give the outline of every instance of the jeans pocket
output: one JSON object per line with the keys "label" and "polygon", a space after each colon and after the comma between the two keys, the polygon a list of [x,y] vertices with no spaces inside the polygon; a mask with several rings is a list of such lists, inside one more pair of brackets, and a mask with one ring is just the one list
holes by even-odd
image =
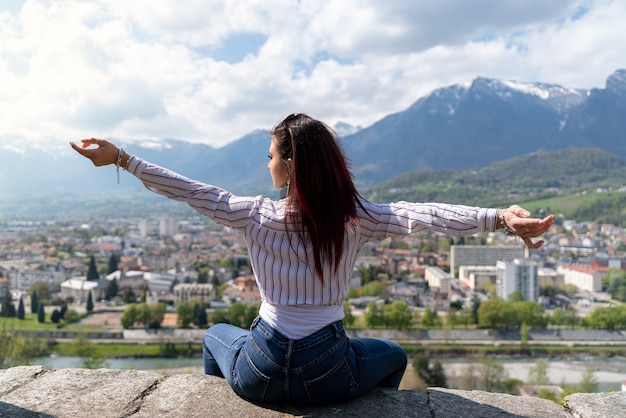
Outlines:
{"label": "jeans pocket", "polygon": [[270,383],[270,377],[262,373],[254,364],[249,357],[244,347],[241,354],[238,358],[232,372],[232,386],[236,393],[245,398],[250,400],[262,402],[266,401],[267,390]]}
{"label": "jeans pocket", "polygon": [[316,405],[334,403],[347,400],[353,397],[357,392],[359,387],[344,356],[344,358],[325,373],[313,379],[303,381],[310,403]]}

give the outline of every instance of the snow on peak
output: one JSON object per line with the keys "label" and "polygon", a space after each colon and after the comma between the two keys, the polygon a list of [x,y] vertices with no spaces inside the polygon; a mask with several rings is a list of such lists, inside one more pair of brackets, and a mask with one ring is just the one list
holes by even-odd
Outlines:
{"label": "snow on peak", "polygon": [[537,96],[542,99],[550,99],[550,91],[535,84],[508,80],[504,80],[500,82],[510,89],[518,91],[525,94],[533,95]]}

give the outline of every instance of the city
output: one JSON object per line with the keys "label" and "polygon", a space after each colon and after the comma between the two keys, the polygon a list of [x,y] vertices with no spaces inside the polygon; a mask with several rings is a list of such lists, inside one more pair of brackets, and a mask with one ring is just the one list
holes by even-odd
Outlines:
{"label": "city", "polygon": [[[626,337],[607,333],[604,323],[588,321],[593,310],[621,305],[606,290],[606,276],[611,271],[623,272],[624,229],[613,226],[565,220],[555,223],[543,238],[547,242],[541,249],[529,251],[518,239],[498,232],[455,238],[431,232],[417,234],[398,241],[387,240],[364,247],[356,265],[347,302],[347,319],[360,317],[359,326],[393,328],[395,323],[376,317],[372,310],[383,316],[397,303],[405,304],[410,313],[398,328],[408,329],[395,335],[404,344],[471,344],[504,345],[530,338],[541,344],[571,345],[569,334],[581,344],[625,345]],[[198,326],[191,316],[183,320],[179,307],[187,302],[202,301],[206,312],[227,309],[235,304],[259,307],[260,295],[248,262],[245,244],[239,235],[204,218],[193,215],[156,218],[125,218],[21,220],[5,221],[0,225],[0,295],[11,294],[12,303],[29,306],[34,288],[46,295],[45,322],[52,321],[56,311],[65,306],[81,323],[106,325],[107,332],[98,333],[100,341],[123,339],[145,343],[141,321],[125,323],[123,317],[129,302],[164,303],[167,307],[162,320],[155,328],[175,328],[183,334],[168,334],[174,342],[201,341],[205,326]],[[476,319],[476,308],[499,300],[529,302],[539,307],[517,324],[518,313],[504,309],[500,315]],[[462,385],[467,371],[446,363],[451,379]],[[87,312],[90,299],[97,307],[93,316]],[[610,329],[624,329],[619,323]],[[480,328],[493,329],[487,335]],[[61,330],[54,335],[66,337]],[[574,329],[587,329],[585,334]]]}
{"label": "city", "polygon": [[[129,288],[146,302],[161,301],[175,307],[177,303],[199,297],[205,301],[207,307],[223,307],[234,302],[259,303],[260,297],[249,266],[244,241],[235,233],[201,217],[193,216],[180,219],[170,217],[159,219],[130,218],[87,220],[6,221],[0,225],[0,295],[10,290],[15,304],[37,282],[47,282],[53,301],[85,304],[90,292],[95,301],[116,302],[106,294],[112,280],[116,280],[119,293]],[[374,280],[385,282],[379,296],[384,302],[405,301],[409,307],[422,310],[426,307],[445,314],[450,305],[470,306],[476,298],[485,300],[494,294],[505,300],[515,291],[520,292],[523,300],[538,302],[545,309],[563,308],[576,309],[579,317],[586,317],[594,307],[620,303],[606,293],[603,279],[610,269],[624,270],[624,229],[616,226],[566,220],[553,226],[545,237],[546,243],[540,250],[528,251],[516,237],[508,237],[499,232],[455,239],[434,233],[417,234],[398,242],[386,241],[364,247],[350,286],[355,290]],[[359,292],[351,291],[351,306],[363,310],[372,299],[371,294],[360,298]],[[87,279],[90,257],[95,261],[99,277]],[[109,266],[113,255],[117,262],[114,267]],[[220,300],[216,299],[220,287]]]}

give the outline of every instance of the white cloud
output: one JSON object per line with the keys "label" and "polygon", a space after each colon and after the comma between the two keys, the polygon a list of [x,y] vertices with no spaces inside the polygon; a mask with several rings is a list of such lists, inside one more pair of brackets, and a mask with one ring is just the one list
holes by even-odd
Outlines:
{"label": "white cloud", "polygon": [[173,138],[219,146],[259,128],[268,128],[293,111],[308,113],[332,125],[339,121],[366,126],[386,115],[403,110],[434,89],[482,76],[509,80],[550,82],[578,88],[603,87],[606,77],[616,69],[625,67],[626,45],[622,28],[626,15],[626,4],[607,0],[565,0],[557,2],[538,0],[443,0],[439,1],[391,0],[226,0],[209,2],[201,0],[26,0],[20,9],[0,6],[0,137],[53,142],[95,136],[132,140]]}

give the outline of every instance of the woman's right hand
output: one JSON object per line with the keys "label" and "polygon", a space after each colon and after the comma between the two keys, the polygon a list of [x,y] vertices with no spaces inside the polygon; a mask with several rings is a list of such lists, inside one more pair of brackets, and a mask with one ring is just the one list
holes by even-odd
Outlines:
{"label": "woman's right hand", "polygon": [[[90,139],[81,139],[82,146],[79,146],[73,142],[70,142],[71,147],[80,154],[92,161],[95,166],[102,166],[116,163],[120,152],[119,148],[113,144],[105,140],[101,139],[90,138]],[[96,148],[88,148],[92,145],[96,145]]]}

